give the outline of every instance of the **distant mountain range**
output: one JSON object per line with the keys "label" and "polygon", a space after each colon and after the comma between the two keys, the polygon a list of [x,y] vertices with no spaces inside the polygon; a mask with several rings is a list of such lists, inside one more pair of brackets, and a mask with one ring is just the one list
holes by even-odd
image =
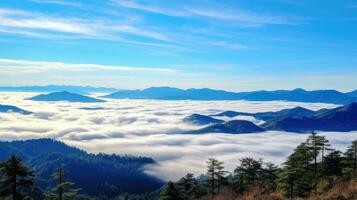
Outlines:
{"label": "distant mountain range", "polygon": [[311,110],[301,107],[294,107],[296,108],[288,109],[284,109],[280,111],[274,112],[265,112],[251,113],[239,112],[231,111],[227,111],[213,115],[212,114],[213,117],[217,116],[222,117],[222,116],[226,117],[245,116],[251,116],[257,119],[265,121],[277,120],[278,119],[290,117],[296,118],[307,117],[313,117],[315,114],[315,112]]}
{"label": "distant mountain range", "polygon": [[266,90],[247,92],[232,92],[221,90],[216,90],[207,88],[197,89],[182,89],[171,87],[152,87],[141,90],[127,90],[112,88],[83,86],[50,85],[46,86],[34,86],[12,87],[0,87],[0,91],[27,92],[41,92],[46,93],[62,91],[67,91],[73,93],[84,94],[96,92],[99,93],[110,93],[107,95],[103,96],[104,98],[121,99],[146,99],[169,100],[237,100],[260,101],[289,101],[302,102],[317,103],[348,104],[353,102],[357,102],[357,90],[352,92],[345,93],[334,90],[323,90],[307,91],[303,89],[286,90],[264,91]]}
{"label": "distant mountain range", "polygon": [[303,132],[315,130],[326,131],[352,131],[357,130],[357,103],[347,105],[329,110],[325,109],[320,111],[317,111],[313,117],[308,117],[296,118],[290,117],[282,118],[277,120],[269,121],[262,125],[262,127],[268,130],[280,130],[298,132]]}
{"label": "distant mountain range", "polygon": [[227,133],[232,134],[251,133],[256,133],[266,131],[253,123],[249,121],[243,120],[232,120],[221,124],[216,124],[208,126],[207,127],[196,130],[188,131],[184,133],[189,134],[196,134],[215,133]]}
{"label": "distant mountain range", "polygon": [[32,114],[32,112],[24,110],[15,106],[7,105],[1,105],[0,103],[0,113],[6,113],[10,112],[13,113],[17,113],[27,115]]}
{"label": "distant mountain range", "polygon": [[82,188],[81,192],[95,196],[106,195],[112,197],[125,192],[134,194],[150,192],[160,188],[164,182],[143,172],[143,167],[148,164],[153,164],[156,162],[151,158],[100,154],[94,155],[73,147],[68,146],[61,142],[50,139],[37,139],[35,140],[4,142],[0,142],[0,160],[5,160],[14,154],[21,156],[26,164],[30,167],[31,170],[35,170],[37,185],[43,189],[50,190],[55,184],[51,176],[60,165],[65,166],[66,177],[74,182],[76,188]]}
{"label": "distant mountain range", "polygon": [[[339,131],[344,132],[357,130],[357,103],[352,103],[347,105],[338,107],[333,109],[323,109],[316,111],[309,110],[301,107],[297,107],[290,109],[285,109],[280,111],[274,112],[249,113],[230,111],[220,113],[205,117],[210,117],[210,121],[214,122],[215,118],[212,117],[223,117],[250,116],[257,118],[266,122],[259,126],[256,125],[251,122],[243,120],[233,120],[208,126],[197,130],[188,131],[187,133],[196,134],[210,133],[214,132],[238,134],[241,133],[246,133],[261,132],[265,130],[275,130],[293,132],[325,131]],[[195,118],[195,123],[199,125],[201,119],[204,123],[208,120],[203,117]],[[189,118],[185,118],[187,123]]]}
{"label": "distant mountain range", "polygon": [[28,99],[28,100],[39,101],[60,101],[75,102],[90,103],[94,103],[105,102],[105,100],[103,100],[86,96],[74,93],[68,92],[55,92],[53,93],[46,94],[42,94],[29,98]]}
{"label": "distant mountain range", "polygon": [[185,90],[171,87],[153,87],[142,90],[123,90],[104,96],[105,98],[122,99],[148,99],[171,100],[237,100],[260,101],[272,101],[276,100],[302,102],[321,103],[344,104],[355,102],[357,102],[357,97],[352,93],[344,93],[334,90],[325,90],[307,91],[302,89],[288,90],[266,91],[242,92],[229,92],[221,90],[203,89],[189,89]]}
{"label": "distant mountain range", "polygon": [[237,93],[220,90],[204,89],[189,89],[185,90],[177,88],[169,87],[151,87],[146,89],[140,90],[123,90],[104,96],[105,98],[122,99],[128,98],[131,99],[148,99],[171,100],[188,100],[186,99],[195,100],[234,100],[238,97]]}
{"label": "distant mountain range", "polygon": [[117,91],[120,89],[113,88],[101,87],[81,86],[60,85],[49,85],[45,86],[16,86],[18,87],[4,86],[0,87],[0,91],[15,92],[33,92],[48,93],[52,92],[65,91],[82,94],[91,93],[112,93]]}

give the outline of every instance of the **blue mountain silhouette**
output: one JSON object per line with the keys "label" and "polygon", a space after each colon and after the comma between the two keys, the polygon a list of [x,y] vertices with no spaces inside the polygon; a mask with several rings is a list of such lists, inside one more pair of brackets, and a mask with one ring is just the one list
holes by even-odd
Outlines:
{"label": "blue mountain silhouette", "polygon": [[65,92],[57,92],[46,94],[41,94],[30,98],[27,100],[40,101],[61,101],[76,102],[91,103],[102,102],[106,102],[103,100],[94,98],[78,94],[64,91]]}

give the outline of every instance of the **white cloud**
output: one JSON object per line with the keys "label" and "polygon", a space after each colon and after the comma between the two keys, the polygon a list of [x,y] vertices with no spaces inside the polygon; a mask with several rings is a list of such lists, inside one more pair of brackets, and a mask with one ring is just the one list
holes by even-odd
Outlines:
{"label": "white cloud", "polygon": [[85,39],[94,39],[111,40],[119,42],[124,41],[131,41],[121,37],[126,34],[129,35],[134,35],[157,40],[167,41],[170,39],[161,32],[148,30],[142,27],[138,28],[133,25],[131,21],[124,18],[120,18],[116,17],[115,20],[108,18],[98,18],[92,17],[90,18],[63,16],[50,15],[41,13],[10,9],[0,8],[0,31],[6,33],[11,33],[28,36],[48,38],[73,38],[81,36]]}
{"label": "white cloud", "polygon": [[174,5],[174,6],[167,4],[166,5],[158,3],[147,3],[130,0],[112,0],[116,5],[127,8],[139,10],[152,13],[160,14],[168,16],[183,17],[200,17],[217,20],[226,20],[230,21],[239,22],[249,26],[255,26],[273,24],[288,25],[292,25],[296,24],[296,20],[291,19],[287,17],[283,17],[258,13],[249,12],[242,10],[232,9],[227,7],[220,4],[209,7],[209,3],[203,4],[198,4],[201,6],[187,5],[184,6],[180,5]]}
{"label": "white cloud", "polygon": [[83,24],[84,21],[76,19],[65,19],[49,17],[42,15],[26,11],[19,10],[5,9],[0,9],[0,26],[21,28],[32,29],[36,29],[69,33],[88,35],[94,36],[100,34],[96,30],[87,24]]}
{"label": "white cloud", "polygon": [[[91,152],[101,152],[149,156],[157,160],[158,164],[146,167],[147,172],[166,179],[176,179],[188,172],[192,172],[198,175],[204,173],[206,158],[214,157],[224,161],[228,170],[232,170],[238,162],[239,158],[246,156],[252,156],[256,158],[264,158],[268,161],[272,161],[278,164],[282,162],[295,146],[305,139],[308,135],[272,131],[259,134],[234,135],[224,134],[191,135],[177,134],[184,130],[200,128],[194,125],[183,123],[182,118],[193,113],[212,114],[228,110],[247,112],[254,112],[275,111],[286,108],[301,106],[315,110],[336,107],[332,105],[274,101],[268,102],[222,101],[169,101],[147,100],[109,100],[108,102],[88,105],[81,103],[51,102],[36,102],[23,99],[36,95],[34,93],[0,93],[0,104],[7,104],[14,105],[26,110],[33,111],[33,115],[21,115],[13,113],[0,113],[0,120],[7,123],[0,123],[0,140],[24,139],[48,137],[59,139],[69,144],[77,146]],[[335,147],[343,150],[352,140],[357,138],[357,131],[348,133],[325,133]],[[104,108],[100,110],[87,110],[79,109],[87,106]],[[254,118],[244,118],[256,122]]]}
{"label": "white cloud", "polygon": [[0,64],[1,70],[0,74],[13,73],[40,73],[46,71],[50,71],[57,70],[61,71],[80,72],[82,73],[87,71],[100,71],[104,70],[109,71],[143,72],[154,72],[169,73],[173,73],[178,72],[178,70],[169,68],[145,67],[118,66],[109,65],[89,64],[78,64],[58,62],[36,61],[21,60],[5,59],[0,59]]}
{"label": "white cloud", "polygon": [[45,4],[53,4],[65,6],[80,7],[84,7],[84,4],[73,2],[58,0],[28,0],[29,2]]}

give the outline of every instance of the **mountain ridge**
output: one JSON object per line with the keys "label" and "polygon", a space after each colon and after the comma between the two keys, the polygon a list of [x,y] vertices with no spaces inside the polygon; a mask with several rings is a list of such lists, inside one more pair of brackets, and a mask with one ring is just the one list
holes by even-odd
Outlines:
{"label": "mountain ridge", "polygon": [[34,113],[26,110],[24,110],[18,107],[10,105],[6,105],[0,104],[0,113],[17,113],[25,115],[27,115]]}
{"label": "mountain ridge", "polygon": [[230,92],[222,90],[216,90],[207,88],[195,89],[182,89],[171,87],[153,87],[140,90],[121,90],[101,97],[105,98],[120,99],[146,99],[169,100],[237,100],[260,101],[294,101],[298,102],[321,103],[342,104],[346,104],[356,102],[357,98],[346,93],[344,93],[334,90],[319,90],[309,91],[299,88],[292,90],[282,90],[268,91],[264,90],[248,92]]}
{"label": "mountain ridge", "polygon": [[105,102],[105,100],[103,100],[75,93],[67,92],[68,91],[65,91],[61,92],[56,92],[45,94],[36,95],[36,96],[29,98],[26,100],[41,101],[62,101],[73,102],[92,103],[96,103]]}
{"label": "mountain ridge", "polygon": [[347,105],[338,107],[333,109],[324,109],[323,112],[317,111],[314,116],[310,117],[295,118],[289,117],[271,121],[266,123],[261,126],[268,130],[280,130],[298,132],[304,132],[316,130],[321,131],[338,131],[345,132],[357,130],[357,103],[353,103]]}
{"label": "mountain ridge", "polygon": [[[357,103],[352,103],[347,105],[341,106],[331,109],[323,109],[314,111],[301,107],[297,107],[289,109],[285,109],[274,112],[248,113],[232,111],[227,111],[209,116],[224,117],[230,117],[230,118],[238,116],[251,116],[257,119],[265,121],[264,123],[258,126],[251,122],[248,125],[253,131],[242,129],[236,132],[227,127],[226,123],[237,120],[233,120],[204,127],[197,130],[188,131],[187,133],[200,134],[213,132],[230,133],[232,134],[237,133],[244,133],[259,132],[259,128],[266,130],[295,132],[324,131],[338,131],[342,132],[355,131],[357,130]],[[244,120],[238,120],[243,123]],[[254,130],[254,126],[256,126],[256,130]]]}
{"label": "mountain ridge", "polygon": [[200,125],[215,124],[222,123],[225,121],[217,119],[216,119],[212,117],[198,114],[193,114],[189,116],[188,116],[183,119],[184,122],[193,124]]}
{"label": "mountain ridge", "polygon": [[274,112],[265,112],[249,113],[243,112],[229,111],[225,111],[217,114],[209,115],[215,117],[215,116],[222,117],[229,117],[231,118],[237,116],[250,116],[255,118],[261,120],[267,121],[280,118],[293,117],[293,118],[310,117],[315,115],[315,112],[311,110],[304,108],[300,106],[297,106],[297,107],[286,109]]}
{"label": "mountain ridge", "polygon": [[232,120],[224,123],[211,125],[197,130],[187,131],[186,134],[195,134],[216,133],[221,133],[234,134],[251,133],[255,133],[262,132],[265,130],[264,129],[256,125],[252,122],[245,120]]}
{"label": "mountain ridge", "polygon": [[[62,142],[52,139],[43,138],[45,139],[36,139],[5,142],[0,142],[0,160],[6,160],[11,156],[15,154],[22,157],[23,161],[32,169],[36,171],[37,183],[35,185],[49,191],[55,183],[50,177],[60,165],[65,166],[66,173],[66,177],[70,179],[75,183],[74,187],[81,188],[84,193],[96,196],[104,195],[112,197],[124,193],[137,194],[151,192],[159,188],[163,185],[163,181],[144,173],[143,167],[148,164],[155,164],[156,162],[151,158],[147,157],[121,156],[113,154],[111,155],[99,153],[100,154],[91,154],[75,147],[69,146]],[[88,180],[95,180],[95,182],[88,182]]]}

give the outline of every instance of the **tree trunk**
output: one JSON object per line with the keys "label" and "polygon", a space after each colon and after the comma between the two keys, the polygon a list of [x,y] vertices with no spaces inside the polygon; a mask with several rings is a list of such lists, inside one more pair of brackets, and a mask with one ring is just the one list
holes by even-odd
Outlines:
{"label": "tree trunk", "polygon": [[316,140],[315,138],[314,145],[314,192],[315,196],[317,193],[317,155],[318,157],[317,152],[318,154],[317,150],[317,147]]}
{"label": "tree trunk", "polygon": [[293,200],[293,182],[291,182],[290,185],[290,190],[289,199],[292,200]]}
{"label": "tree trunk", "polygon": [[322,150],[321,161],[323,164],[324,158],[325,144],[323,142]]}
{"label": "tree trunk", "polygon": [[13,179],[12,188],[12,192],[13,200],[16,200],[17,196],[16,198],[17,183],[17,178],[15,174],[12,179]]}
{"label": "tree trunk", "polygon": [[354,154],[353,167],[354,171],[356,171],[357,165],[357,144],[352,145],[354,146]]}
{"label": "tree trunk", "polygon": [[63,183],[62,176],[63,178],[62,172],[62,168],[60,168],[59,175],[59,185],[60,183],[59,192],[59,200],[63,200],[63,194],[62,181]]}

